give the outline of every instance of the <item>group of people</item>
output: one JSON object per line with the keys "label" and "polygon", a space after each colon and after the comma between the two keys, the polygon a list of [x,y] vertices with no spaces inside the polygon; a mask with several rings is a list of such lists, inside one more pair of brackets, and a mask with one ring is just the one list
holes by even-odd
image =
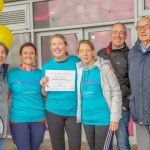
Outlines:
{"label": "group of people", "polygon": [[[95,59],[94,46],[89,40],[80,40],[77,46],[77,56],[70,56],[67,51],[68,45],[66,38],[62,35],[58,34],[53,35],[50,40],[51,50],[53,57],[42,66],[42,71],[35,67],[37,51],[35,45],[29,42],[22,45],[20,49],[21,63],[18,67],[10,71],[6,74],[8,66],[4,62],[8,53],[7,47],[0,41],[0,115],[4,121],[5,125],[3,137],[0,140],[0,150],[3,149],[4,142],[6,137],[7,129],[7,104],[8,94],[11,98],[11,103],[9,121],[12,138],[18,150],[38,150],[43,141],[45,130],[45,123],[47,123],[53,150],[65,150],[65,130],[67,134],[70,150],[81,150],[81,124],[83,125],[87,141],[91,150],[105,150],[108,143],[108,150],[113,150],[113,137],[109,135],[116,135],[118,150],[131,150],[129,139],[128,127],[131,114],[136,125],[136,129],[138,150],[149,150],[150,148],[150,92],[148,89],[150,82],[149,78],[150,76],[149,62],[150,52],[150,17],[143,17],[137,23],[136,28],[138,35],[138,40],[134,46],[130,50],[125,42],[127,38],[127,30],[125,25],[121,23],[116,23],[112,25],[110,33],[110,44],[105,48],[97,52],[97,59]],[[46,87],[52,83],[46,71],[55,71],[63,74],[72,73],[73,81],[61,76],[62,80],[66,80],[63,89],[47,90]],[[70,89],[66,85],[71,85]],[[56,78],[53,80],[60,80]],[[45,96],[46,101],[43,100]],[[110,145],[108,141],[109,137]]]}

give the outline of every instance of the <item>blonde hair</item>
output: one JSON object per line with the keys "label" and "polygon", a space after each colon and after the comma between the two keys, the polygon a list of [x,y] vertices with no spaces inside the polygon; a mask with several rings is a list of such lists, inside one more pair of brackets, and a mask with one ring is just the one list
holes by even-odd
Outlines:
{"label": "blonde hair", "polygon": [[95,47],[94,49],[94,46],[91,41],[87,40],[80,40],[78,43],[76,52],[79,53],[80,45],[84,43],[90,46],[90,47],[94,52]]}
{"label": "blonde hair", "polygon": [[[68,45],[67,39],[62,35],[60,34],[55,34],[51,36],[50,41],[50,45],[52,41],[54,38],[61,38],[59,39],[63,40],[64,43],[67,47]],[[66,55],[68,55],[68,52],[66,52]]]}
{"label": "blonde hair", "polygon": [[52,35],[50,39],[50,44],[53,38],[58,38],[62,39],[65,45],[68,46],[68,44],[67,40],[63,35],[59,34],[56,34]]}

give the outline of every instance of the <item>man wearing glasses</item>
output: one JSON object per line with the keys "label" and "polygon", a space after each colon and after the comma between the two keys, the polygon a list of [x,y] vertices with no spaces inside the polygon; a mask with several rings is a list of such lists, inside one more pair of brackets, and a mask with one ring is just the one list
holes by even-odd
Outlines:
{"label": "man wearing glasses", "polygon": [[130,51],[128,56],[129,64],[129,77],[131,88],[130,105],[130,110],[134,121],[136,125],[136,129],[137,139],[138,150],[150,150],[150,17],[142,17],[137,23],[136,29],[138,34],[138,40]]}

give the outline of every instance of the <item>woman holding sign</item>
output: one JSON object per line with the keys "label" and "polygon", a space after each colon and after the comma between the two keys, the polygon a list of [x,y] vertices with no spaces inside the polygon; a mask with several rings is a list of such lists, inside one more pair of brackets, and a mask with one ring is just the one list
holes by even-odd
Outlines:
{"label": "woman holding sign", "polygon": [[4,142],[7,134],[7,124],[8,116],[7,118],[8,112],[8,107],[7,103],[8,95],[8,90],[7,85],[5,79],[6,74],[8,66],[7,64],[4,64],[4,62],[8,53],[8,50],[6,46],[1,42],[0,43],[0,120],[2,124],[1,123],[0,130],[0,150],[4,150],[3,149]]}
{"label": "woman holding sign", "polygon": [[14,142],[17,146],[17,150],[39,150],[40,145],[43,141],[45,130],[45,123],[46,121],[44,103],[44,99],[41,93],[40,78],[41,80],[41,70],[37,69],[34,65],[36,58],[36,53],[37,51],[35,45],[29,42],[22,45],[20,49],[21,64],[16,68],[12,70],[9,71],[7,75],[8,87],[11,93],[11,99],[12,101],[10,111],[10,126],[12,137]]}
{"label": "woman holding sign", "polygon": [[81,140],[81,123],[77,124],[76,122],[77,102],[77,93],[76,88],[77,90],[76,81],[77,78],[76,73],[76,62],[80,61],[79,60],[76,56],[69,56],[67,51],[68,45],[66,38],[62,35],[58,34],[52,36],[50,41],[51,45],[51,51],[54,57],[47,62],[43,65],[42,74],[43,77],[40,82],[43,88],[42,89],[43,94],[46,94],[45,90],[47,91],[46,110],[46,114],[48,126],[49,131],[52,144],[53,150],[65,150],[65,146],[64,129],[67,133],[69,144],[69,149],[72,150],[80,150]]}

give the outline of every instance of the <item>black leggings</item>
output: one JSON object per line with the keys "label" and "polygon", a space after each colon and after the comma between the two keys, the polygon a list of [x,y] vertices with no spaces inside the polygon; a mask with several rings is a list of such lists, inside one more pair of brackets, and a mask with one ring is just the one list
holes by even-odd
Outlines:
{"label": "black leggings", "polygon": [[109,126],[96,126],[88,125],[84,125],[85,135],[86,133],[86,138],[88,142],[90,149],[91,150],[103,150],[103,149],[105,142],[106,137],[109,129]]}
{"label": "black leggings", "polygon": [[62,116],[51,113],[47,111],[46,110],[46,115],[47,119],[49,134],[50,132],[50,137],[53,149],[54,150],[65,150],[65,139],[64,134],[66,129],[66,131],[67,135],[69,144],[69,150],[80,150],[81,144],[81,125],[80,123],[76,123],[76,117],[74,116]]}

